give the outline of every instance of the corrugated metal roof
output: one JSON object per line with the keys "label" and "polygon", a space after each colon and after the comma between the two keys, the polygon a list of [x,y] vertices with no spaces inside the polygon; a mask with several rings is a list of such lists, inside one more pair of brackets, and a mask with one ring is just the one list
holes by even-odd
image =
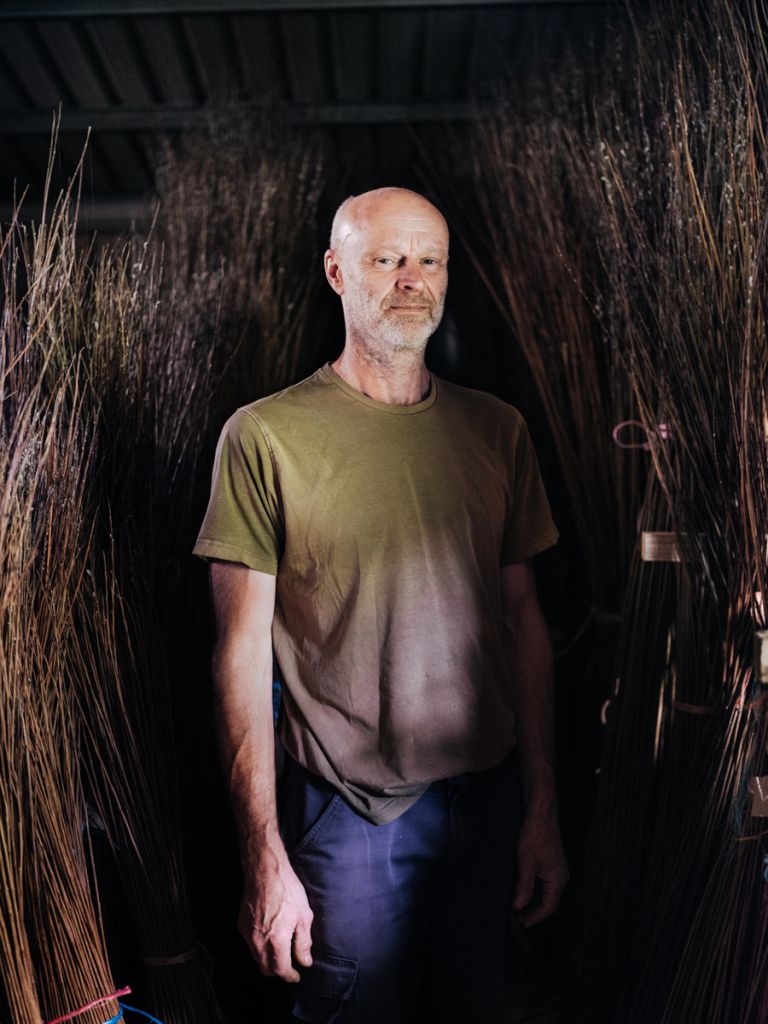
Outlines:
{"label": "corrugated metal roof", "polygon": [[218,102],[233,101],[259,105],[278,102],[291,122],[334,125],[338,145],[369,144],[394,173],[409,159],[408,144],[382,126],[465,118],[488,96],[495,82],[512,71],[519,74],[557,56],[566,40],[572,44],[600,27],[610,4],[575,0],[531,3],[459,2],[322,0],[246,0],[240,4],[161,0],[33,0],[27,3],[5,3],[0,10],[0,208],[8,208],[15,179],[19,185],[30,184],[32,197],[42,191],[53,111],[62,106],[61,143],[57,171],[62,180],[78,162],[87,128],[92,127],[86,179],[87,192],[114,213],[152,189],[151,152],[159,137],[201,125]]}

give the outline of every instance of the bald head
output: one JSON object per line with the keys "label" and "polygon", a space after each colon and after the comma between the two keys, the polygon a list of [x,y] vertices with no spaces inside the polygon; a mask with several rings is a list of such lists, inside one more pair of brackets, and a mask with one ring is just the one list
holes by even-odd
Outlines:
{"label": "bald head", "polygon": [[424,197],[410,190],[398,188],[381,188],[349,198],[342,204],[334,217],[330,246],[324,257],[326,277],[332,288],[341,297],[347,331],[347,344],[367,350],[369,358],[390,359],[396,353],[420,360],[428,338],[440,322],[448,279],[449,237],[446,221],[440,212]]}
{"label": "bald head", "polygon": [[330,249],[340,252],[346,240],[364,230],[371,221],[380,216],[397,216],[399,212],[415,212],[419,210],[440,221],[447,240],[448,228],[445,219],[438,209],[424,197],[413,190],[396,187],[384,187],[349,197],[338,207],[333,220],[330,239]]}

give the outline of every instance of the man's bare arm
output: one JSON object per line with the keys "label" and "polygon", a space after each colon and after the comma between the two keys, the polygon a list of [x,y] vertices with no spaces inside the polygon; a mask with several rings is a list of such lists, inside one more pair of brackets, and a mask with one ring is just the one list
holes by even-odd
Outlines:
{"label": "man's bare arm", "polygon": [[[539,606],[532,567],[527,561],[502,568],[502,607],[507,636],[507,649],[514,686],[518,723],[518,746],[524,791],[525,811],[518,851],[518,878],[514,903],[524,925],[528,926],[539,922],[554,912],[568,878],[557,819],[557,806],[553,759],[553,659],[548,630]],[[534,902],[536,879],[541,885],[541,898]]]}
{"label": "man's bare arm", "polygon": [[292,962],[291,953],[297,963],[307,967],[312,963],[310,930],[312,915],[303,886],[293,871],[278,829],[275,790],[275,761],[272,698],[272,644],[271,633],[275,596],[275,577],[235,563],[212,562],[211,581],[217,628],[213,665],[221,755],[234,806],[245,878],[245,888],[238,925],[262,972],[294,983],[300,977]]}

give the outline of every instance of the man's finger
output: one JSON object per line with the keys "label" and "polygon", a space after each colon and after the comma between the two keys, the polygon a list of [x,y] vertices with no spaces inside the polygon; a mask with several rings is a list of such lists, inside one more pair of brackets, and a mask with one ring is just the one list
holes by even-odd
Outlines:
{"label": "man's finger", "polygon": [[558,895],[554,895],[549,898],[543,896],[541,902],[536,906],[531,908],[523,917],[522,924],[527,927],[537,924],[551,916],[557,908],[559,901]]}
{"label": "man's finger", "polygon": [[271,933],[268,939],[258,932],[253,932],[248,943],[253,957],[256,961],[260,971],[266,977],[276,976],[290,982],[298,982],[299,974],[293,967],[291,961],[291,938],[289,934]]}
{"label": "man's finger", "polygon": [[524,915],[521,921],[522,925],[527,928],[539,923],[549,917],[552,912],[544,910],[543,906],[538,906]]}
{"label": "man's finger", "polygon": [[522,910],[531,902],[534,892],[535,876],[532,868],[520,866],[519,874],[515,890],[513,905],[515,910]]}
{"label": "man's finger", "polygon": [[542,880],[540,902],[523,915],[522,923],[527,927],[538,923],[553,915],[559,904],[564,885],[557,880]]}
{"label": "man's finger", "polygon": [[271,974],[291,983],[299,982],[300,978],[298,971],[293,967],[291,959],[291,937],[286,933],[282,933],[278,936],[273,936],[267,948],[267,958]]}
{"label": "man's finger", "polygon": [[302,966],[307,967],[312,965],[311,947],[312,943],[309,923],[302,919],[297,924],[293,939],[294,960]]}

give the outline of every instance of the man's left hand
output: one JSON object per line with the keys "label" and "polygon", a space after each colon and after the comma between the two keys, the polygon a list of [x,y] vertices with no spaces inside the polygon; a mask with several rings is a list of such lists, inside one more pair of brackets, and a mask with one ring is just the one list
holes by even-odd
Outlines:
{"label": "man's left hand", "polygon": [[554,913],[569,877],[569,873],[563,851],[559,828],[554,814],[530,815],[524,819],[518,845],[518,876],[513,905],[521,924],[527,927],[538,923]]}

